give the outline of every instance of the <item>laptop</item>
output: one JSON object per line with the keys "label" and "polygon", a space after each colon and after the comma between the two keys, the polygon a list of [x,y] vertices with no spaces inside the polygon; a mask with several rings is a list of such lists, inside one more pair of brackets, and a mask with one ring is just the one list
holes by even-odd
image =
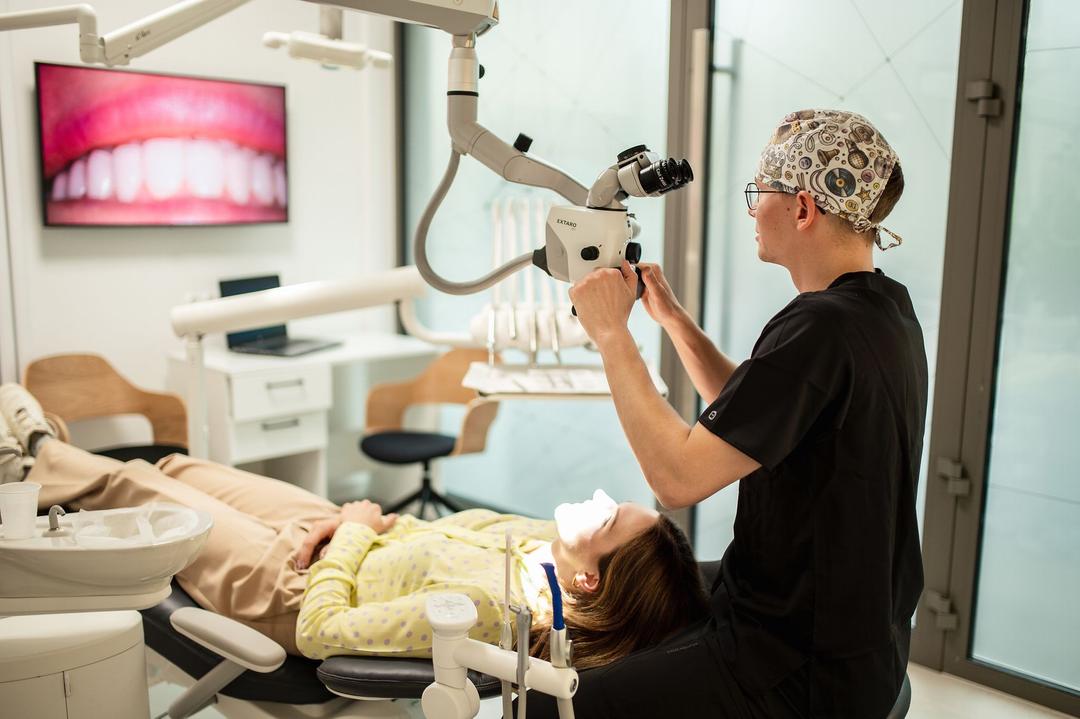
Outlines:
{"label": "laptop", "polygon": [[[232,351],[244,353],[292,357],[341,345],[342,342],[310,338],[289,338],[285,324],[227,333],[227,346]],[[277,288],[281,285],[278,275],[262,276],[218,281],[221,297],[225,297]]]}

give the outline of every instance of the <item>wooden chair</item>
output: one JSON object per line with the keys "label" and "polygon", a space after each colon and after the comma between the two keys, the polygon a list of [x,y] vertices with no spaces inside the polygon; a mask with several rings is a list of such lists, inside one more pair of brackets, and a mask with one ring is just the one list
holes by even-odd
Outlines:
{"label": "wooden chair", "polygon": [[[438,514],[440,505],[452,511],[462,511],[458,505],[434,491],[431,484],[430,463],[434,459],[484,451],[488,430],[496,415],[498,403],[482,399],[476,391],[461,386],[462,380],[472,362],[487,362],[487,350],[455,349],[440,356],[417,377],[407,382],[387,383],[374,386],[367,397],[365,434],[360,443],[361,452],[373,459],[394,464],[423,463],[422,485],[419,490],[386,511],[396,512],[419,500],[420,508],[417,516],[423,517],[428,505],[432,504]],[[402,427],[407,407],[418,404],[459,404],[467,407],[459,433],[456,437],[437,433],[407,430]]]}
{"label": "wooden chair", "polygon": [[184,403],[178,395],[145,391],[132,385],[101,356],[90,354],[67,354],[42,358],[31,362],[24,371],[23,384],[38,400],[46,414],[58,417],[65,423],[86,419],[132,414],[144,416],[151,424],[154,444],[142,446],[121,446],[95,451],[122,461],[140,458],[153,463],[167,455],[187,451],[187,421]]}

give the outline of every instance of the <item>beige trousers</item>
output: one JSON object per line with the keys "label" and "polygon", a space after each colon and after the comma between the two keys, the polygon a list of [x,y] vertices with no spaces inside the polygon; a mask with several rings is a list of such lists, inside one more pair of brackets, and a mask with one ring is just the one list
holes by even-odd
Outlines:
{"label": "beige trousers", "polygon": [[59,503],[72,510],[92,510],[136,506],[157,500],[173,502],[210,513],[215,521],[205,546],[193,563],[176,576],[181,586],[200,606],[242,622],[280,643],[289,653],[298,654],[295,643],[295,626],[307,577],[294,569],[293,554],[315,522],[340,514],[338,506],[293,485],[184,455],[171,455],[154,466],[140,460],[122,463],[55,440],[44,442],[27,480],[41,484],[39,511]]}

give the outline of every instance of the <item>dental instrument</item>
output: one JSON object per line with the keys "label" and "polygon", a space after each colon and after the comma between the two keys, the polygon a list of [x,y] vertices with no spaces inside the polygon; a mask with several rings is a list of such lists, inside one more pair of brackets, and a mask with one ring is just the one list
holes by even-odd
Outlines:
{"label": "dental instrument", "polygon": [[[499,647],[506,651],[511,651],[513,644],[513,627],[510,620],[511,614],[510,608],[512,559],[512,533],[507,531],[505,536],[503,622],[501,629]],[[503,717],[512,717],[511,683],[505,679],[500,682],[503,711]]]}
{"label": "dental instrument", "polygon": [[[538,345],[536,304],[535,299],[535,290],[533,282],[533,268],[525,268],[524,273],[524,288],[526,311],[529,332],[528,337],[528,364],[534,367],[537,363]],[[530,205],[528,198],[524,198],[521,203],[521,213],[516,219],[521,229],[521,244],[526,249],[531,245],[530,236],[529,209]]]}
{"label": "dental instrument", "polygon": [[[510,276],[508,293],[510,297],[508,320],[509,336],[512,341],[517,339],[518,334],[517,307],[520,301],[519,288],[519,280],[516,274]],[[513,210],[513,200],[508,200],[505,210],[509,221],[504,220],[503,227],[508,249],[508,256],[513,257],[518,250],[517,241],[517,225]],[[492,271],[498,271],[497,267]]]}
{"label": "dental instrument", "polygon": [[[568,638],[563,617],[562,595],[553,564],[546,562],[541,564],[548,580],[553,602],[553,616],[549,639],[550,655],[553,666],[561,668],[567,668],[572,666],[572,641]],[[574,719],[574,714],[572,700],[568,699],[558,698],[557,702],[561,719]]]}
{"label": "dental instrument", "polygon": [[[496,349],[497,314],[501,303],[501,283],[497,283],[492,289],[492,297],[489,305],[487,343],[489,365],[494,365],[494,360]],[[492,204],[493,252],[493,268],[501,265],[502,235],[502,222],[500,206],[497,200],[493,200]]]}

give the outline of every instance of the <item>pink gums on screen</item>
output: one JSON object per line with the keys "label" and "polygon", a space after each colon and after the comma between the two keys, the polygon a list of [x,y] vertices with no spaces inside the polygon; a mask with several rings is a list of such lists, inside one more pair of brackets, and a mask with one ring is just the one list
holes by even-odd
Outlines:
{"label": "pink gums on screen", "polygon": [[219,224],[278,221],[287,219],[284,89],[277,87],[41,64],[38,82],[44,176],[46,183],[46,216],[49,224]]}

